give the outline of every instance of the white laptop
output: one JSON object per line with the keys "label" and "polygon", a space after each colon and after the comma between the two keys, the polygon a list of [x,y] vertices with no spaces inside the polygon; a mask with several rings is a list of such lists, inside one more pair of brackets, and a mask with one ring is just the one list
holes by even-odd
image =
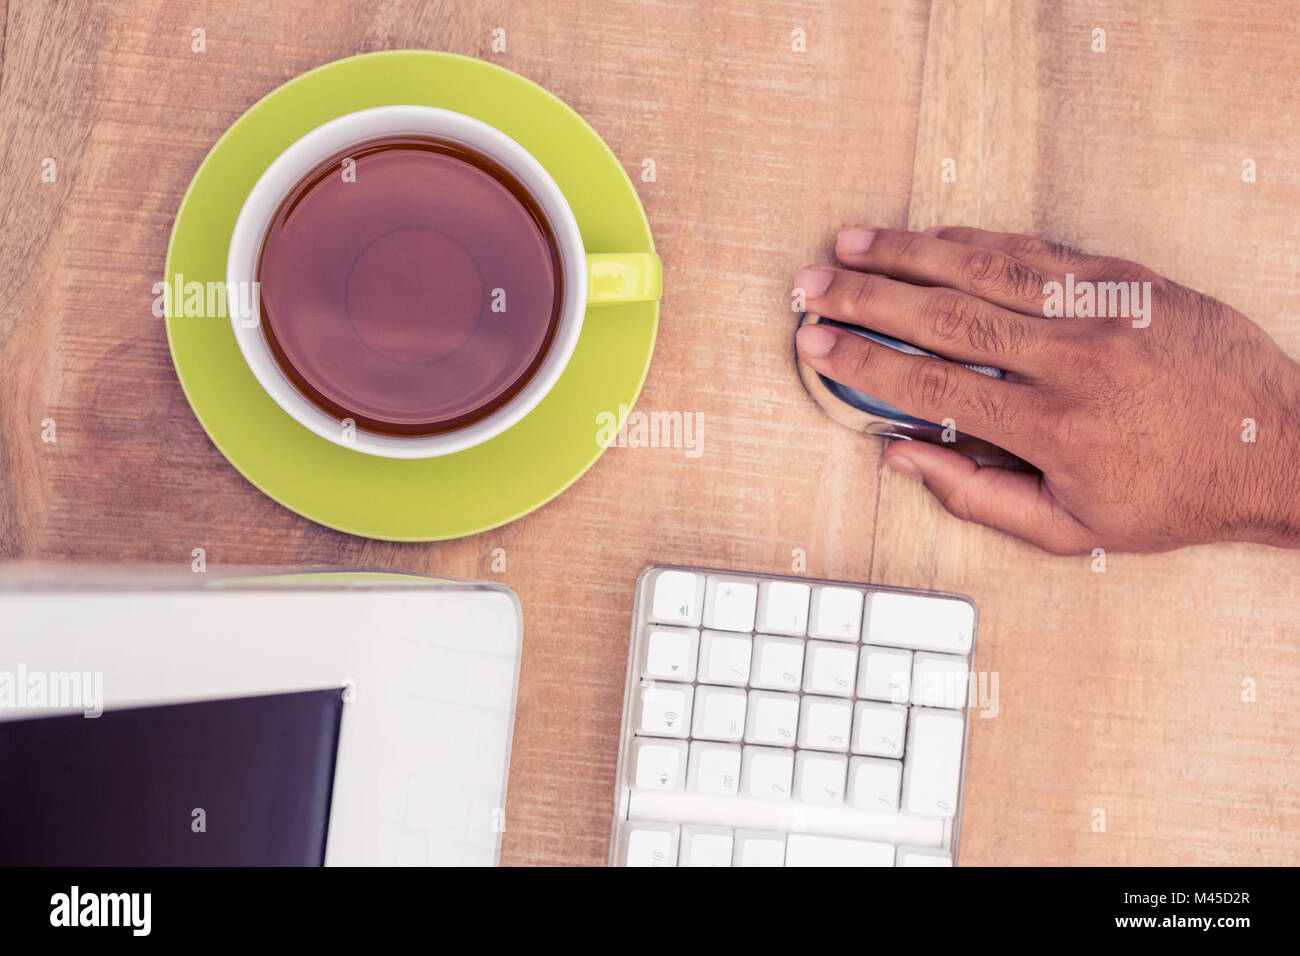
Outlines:
{"label": "white laptop", "polygon": [[492,865],[500,851],[522,632],[520,602],[507,586],[375,572],[165,573],[141,568],[78,569],[73,566],[0,564],[0,767],[0,865],[248,864],[253,865]]}

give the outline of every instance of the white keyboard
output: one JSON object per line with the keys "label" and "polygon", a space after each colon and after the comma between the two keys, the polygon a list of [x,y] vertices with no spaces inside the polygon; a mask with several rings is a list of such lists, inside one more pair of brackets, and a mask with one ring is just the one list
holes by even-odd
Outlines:
{"label": "white keyboard", "polygon": [[776,576],[652,566],[638,577],[623,720],[610,863],[631,866],[952,866],[956,858],[967,732],[968,694],[977,622],[974,602],[957,595]]}

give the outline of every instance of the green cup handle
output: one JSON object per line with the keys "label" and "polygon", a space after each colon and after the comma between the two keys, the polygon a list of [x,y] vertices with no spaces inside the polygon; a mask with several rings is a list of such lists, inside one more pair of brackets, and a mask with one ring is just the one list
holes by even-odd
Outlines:
{"label": "green cup handle", "polygon": [[659,256],[654,253],[615,253],[611,254],[590,254],[586,256],[588,267],[588,306],[659,300],[662,294],[662,264]]}

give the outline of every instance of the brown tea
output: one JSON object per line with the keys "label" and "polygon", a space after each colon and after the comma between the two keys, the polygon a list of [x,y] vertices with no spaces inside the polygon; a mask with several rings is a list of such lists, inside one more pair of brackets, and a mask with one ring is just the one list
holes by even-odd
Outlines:
{"label": "brown tea", "polygon": [[300,391],[328,413],[379,433],[409,436],[435,435],[478,421],[508,402],[532,377],[548,351],[559,319],[562,290],[558,243],[537,203],[510,173],[487,158],[450,143],[414,136],[377,139],[322,163],[290,192],[275,214],[262,247],[258,273],[263,330],[277,362]]}

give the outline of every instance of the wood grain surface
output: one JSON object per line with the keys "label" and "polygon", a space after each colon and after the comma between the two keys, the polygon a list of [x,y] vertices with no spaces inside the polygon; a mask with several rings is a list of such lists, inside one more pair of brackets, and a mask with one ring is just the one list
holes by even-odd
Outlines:
{"label": "wood grain surface", "polygon": [[[879,445],[832,424],[807,399],[793,371],[789,282],[797,266],[829,258],[836,229],[852,222],[923,227],[949,221],[1032,232],[1138,260],[1238,306],[1299,355],[1300,87],[1296,85],[1297,21],[1290,3],[1162,3],[1139,15],[1123,3],[657,0],[653,2],[228,2],[10,0],[0,50],[0,290],[0,556],[188,563],[196,546],[214,563],[365,565],[506,581],[525,606],[525,641],[503,863],[600,864],[606,857],[633,581],[644,564],[666,562],[788,573],[799,548],[811,575],[965,591],[982,607],[978,668],[999,675],[999,716],[974,720],[963,835],[963,863],[1300,863],[1300,601],[1300,554],[1246,546],[1204,547],[1156,557],[1109,556],[1105,574],[1083,559],[1054,558],[947,516],[912,482],[881,470]],[[667,269],[660,336],[639,409],[702,415],[702,455],[666,448],[613,448],[562,497],[513,525],[460,541],[408,546],[347,537],[295,516],[254,491],[211,445],[191,413],[170,364],[163,324],[149,311],[175,210],[203,155],[236,117],[275,86],[313,66],[358,52],[409,47],[449,50],[490,59],[545,85],[584,115],[634,176]],[[1240,181],[1244,157],[1258,161],[1258,182]],[[1107,52],[1090,52],[1093,28],[1107,30]],[[193,28],[206,30],[207,53],[190,52]],[[41,442],[42,420],[56,420],[57,443]],[[41,181],[43,159],[56,160],[57,182]],[[505,548],[507,571],[492,571],[492,549]],[[507,50],[491,51],[492,29],[506,30]],[[957,182],[940,179],[945,158],[955,159]],[[655,159],[655,182],[638,177],[645,158]],[[791,49],[794,29],[806,32],[806,52]]]}

